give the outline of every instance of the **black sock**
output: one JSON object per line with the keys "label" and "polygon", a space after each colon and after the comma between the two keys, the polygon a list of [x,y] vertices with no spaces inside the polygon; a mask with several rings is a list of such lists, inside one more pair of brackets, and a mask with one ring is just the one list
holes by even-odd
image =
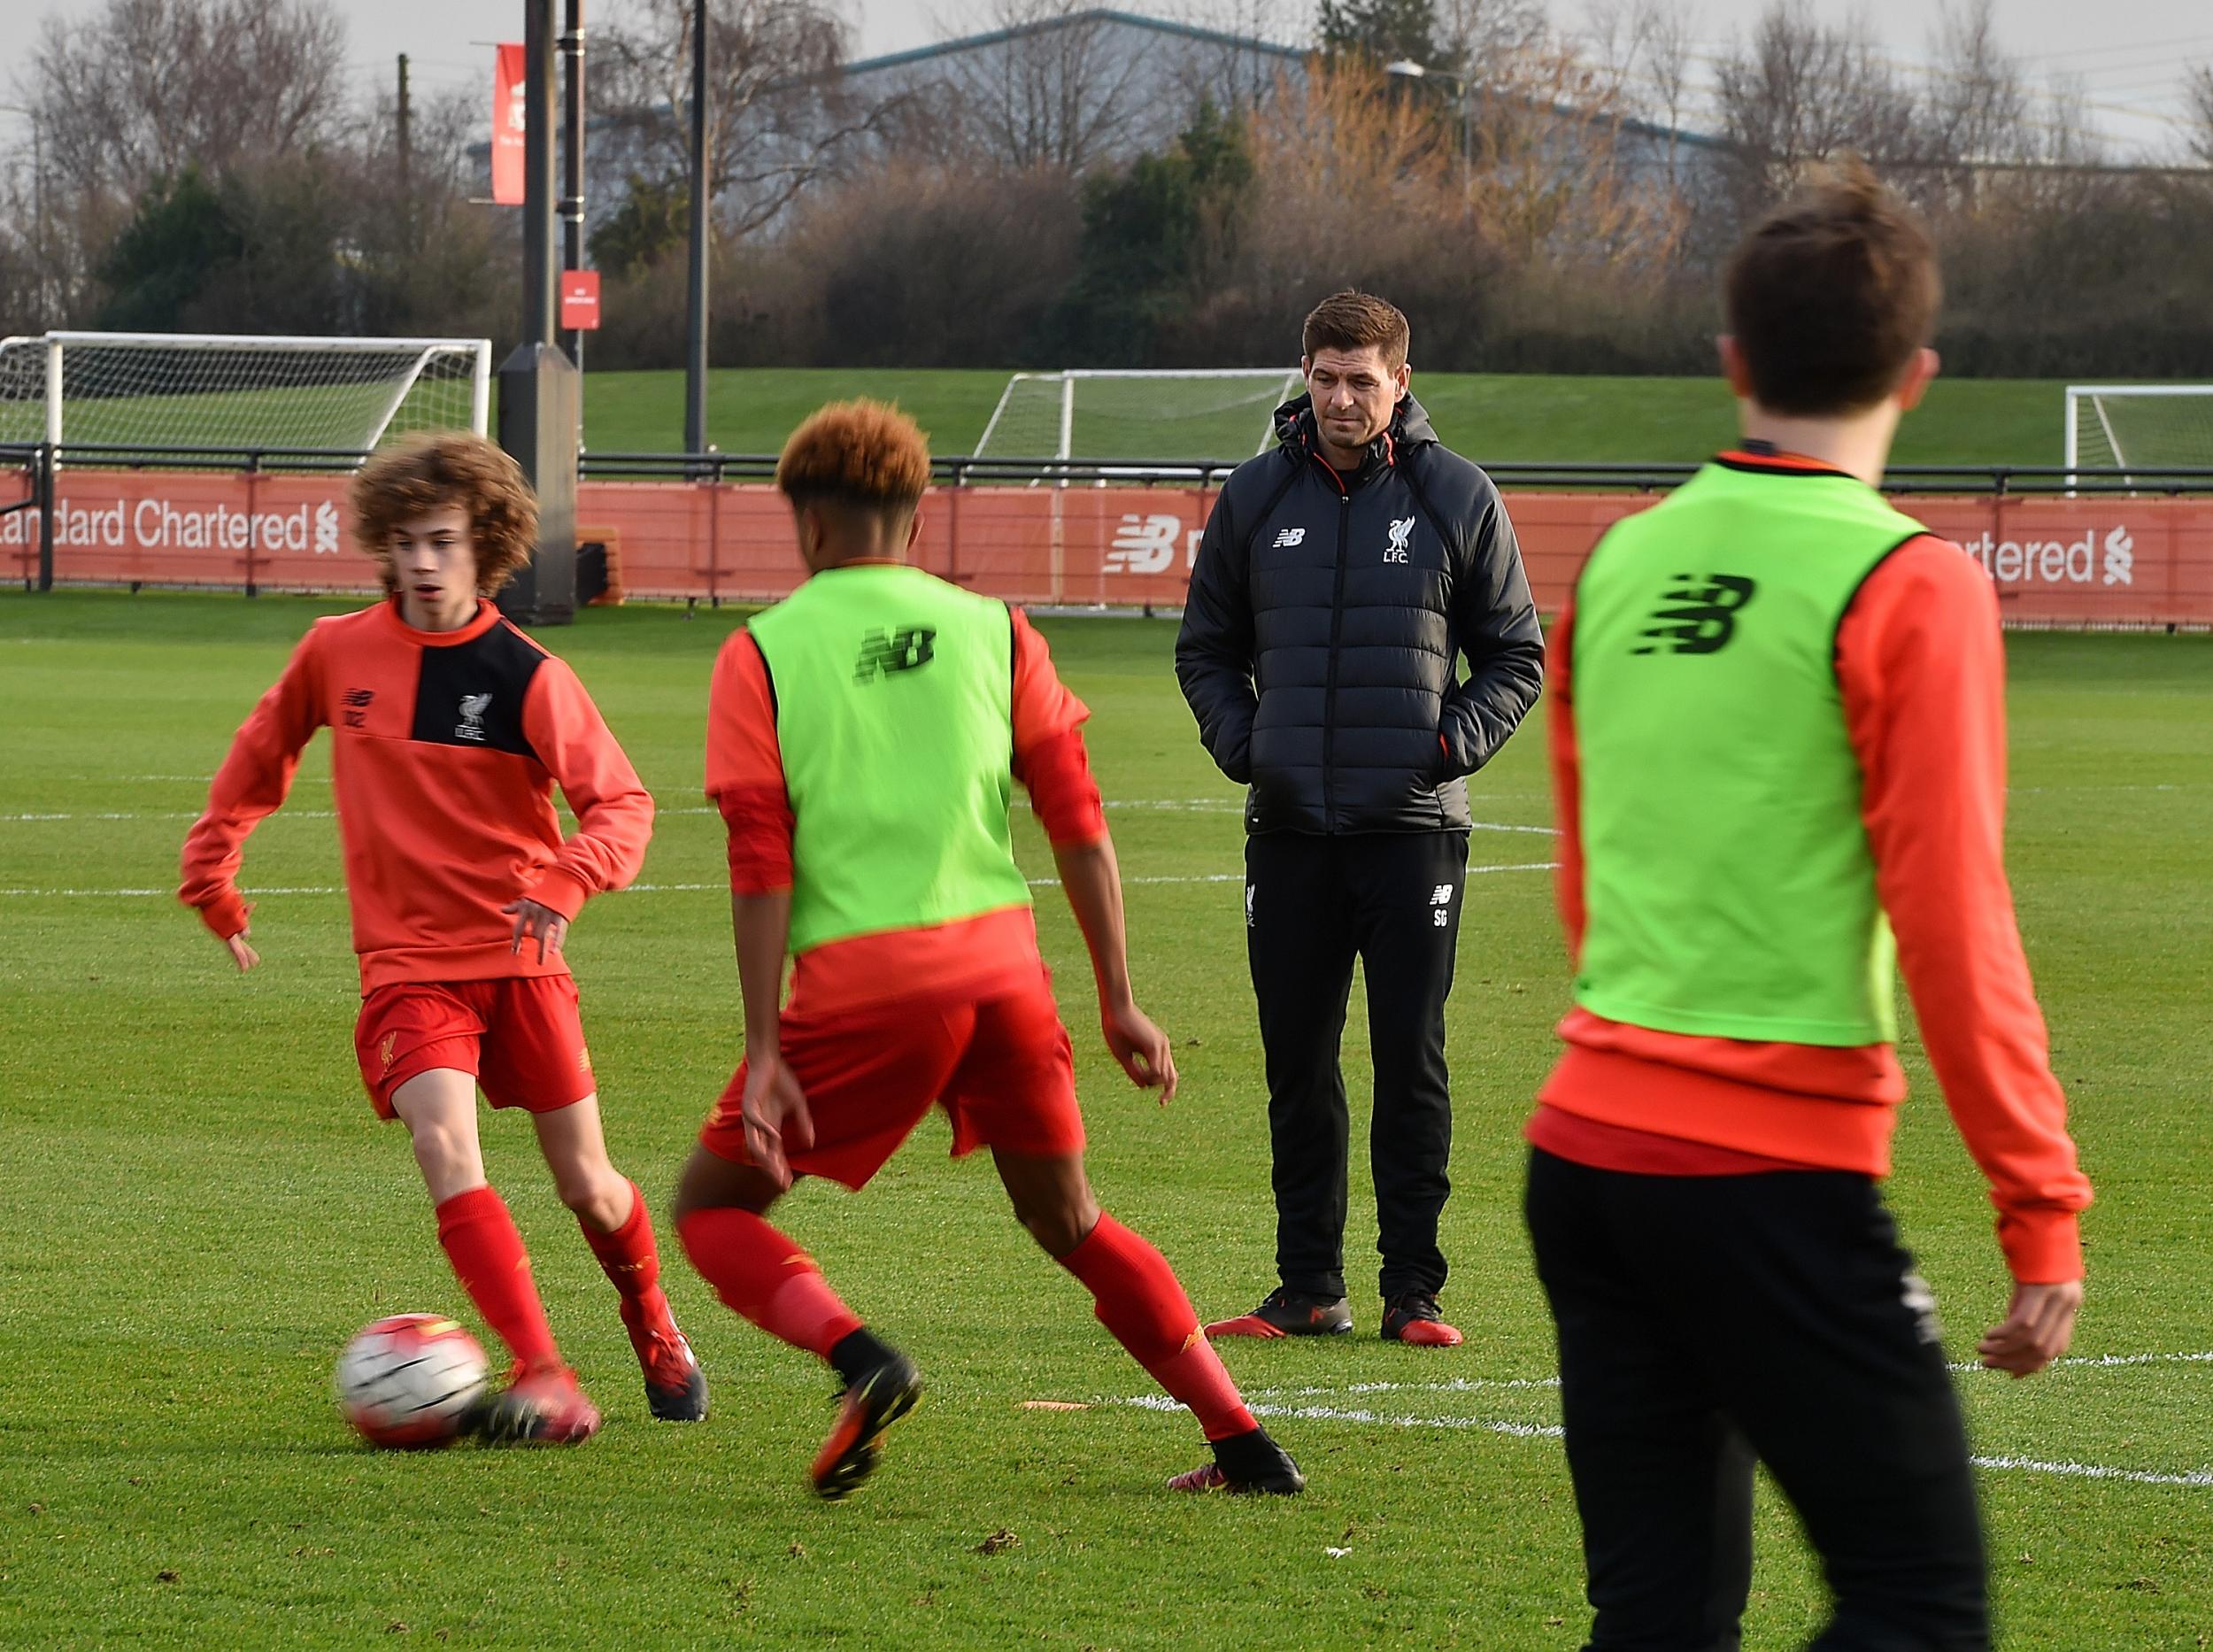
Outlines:
{"label": "black sock", "polygon": [[849,1384],[857,1382],[869,1372],[890,1362],[896,1353],[863,1327],[850,1332],[834,1346],[829,1355],[829,1362]]}

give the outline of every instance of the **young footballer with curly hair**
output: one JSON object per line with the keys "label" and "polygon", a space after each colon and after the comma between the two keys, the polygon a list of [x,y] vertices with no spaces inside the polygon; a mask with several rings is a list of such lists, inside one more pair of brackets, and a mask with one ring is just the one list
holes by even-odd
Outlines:
{"label": "young footballer with curly hair", "polygon": [[[596,1432],[601,1417],[559,1355],[509,1208],[488,1182],[479,1146],[476,1096],[529,1113],[557,1189],[616,1290],[655,1417],[689,1422],[706,1415],[706,1384],[659,1286],[657,1249],[644,1200],[609,1160],[563,939],[585,899],[634,877],[652,830],[653,802],[574,672],[501,616],[490,598],[532,554],[537,505],[515,462],[482,437],[450,432],[407,442],[366,464],[350,492],[355,536],[382,568],[386,601],[314,623],[235,737],[184,846],[181,900],[195,907],[243,972],[258,963],[237,877],[246,837],[285,799],[302,750],[320,727],[332,730],[334,788],[364,998],[355,1036],[361,1076],[378,1115],[405,1123],[437,1217],[437,1236],[466,1291],[515,1361],[512,1378],[481,1424],[492,1439],[578,1442]],[[564,840],[551,794],[557,784],[578,821]]]}

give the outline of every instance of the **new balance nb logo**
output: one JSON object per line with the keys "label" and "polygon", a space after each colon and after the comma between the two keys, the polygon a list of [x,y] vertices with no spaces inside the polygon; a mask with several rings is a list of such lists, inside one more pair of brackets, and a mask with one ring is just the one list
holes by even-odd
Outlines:
{"label": "new balance nb logo", "polygon": [[454,730],[454,738],[476,743],[483,743],[485,739],[483,718],[493,699],[493,694],[488,691],[462,697],[459,702],[459,710],[463,720]]}
{"label": "new balance nb logo", "polygon": [[1414,515],[1402,519],[1393,520],[1389,526],[1388,542],[1382,559],[1384,563],[1407,564],[1409,560],[1409,544],[1415,521]]}
{"label": "new balance nb logo", "polygon": [[1430,899],[1433,927],[1445,928],[1449,927],[1450,915],[1449,908],[1456,889],[1450,884],[1435,885]]}
{"label": "new balance nb logo", "polygon": [[867,684],[879,675],[916,668],[928,664],[934,656],[934,628],[904,628],[895,630],[874,629],[865,633],[854,670],[855,684]]}
{"label": "new balance nb logo", "polygon": [[1284,548],[1299,546],[1303,544],[1307,530],[1302,526],[1281,529],[1274,541],[1274,548]]}
{"label": "new balance nb logo", "polygon": [[366,713],[374,698],[374,691],[362,689],[348,689],[342,693],[343,725],[350,728],[362,728],[366,726]]}
{"label": "new balance nb logo", "polygon": [[1662,592],[1662,604],[1648,617],[1653,623],[1639,634],[1648,642],[1631,652],[1641,656],[1664,651],[1680,654],[1710,654],[1720,651],[1732,637],[1736,624],[1735,614],[1753,598],[1756,585],[1751,579],[1723,575],[1700,575],[1684,574],[1676,575],[1677,585]]}
{"label": "new balance nb logo", "polygon": [[1436,885],[1431,897],[1430,905],[1441,907],[1449,906],[1454,892],[1453,886],[1450,884]]}

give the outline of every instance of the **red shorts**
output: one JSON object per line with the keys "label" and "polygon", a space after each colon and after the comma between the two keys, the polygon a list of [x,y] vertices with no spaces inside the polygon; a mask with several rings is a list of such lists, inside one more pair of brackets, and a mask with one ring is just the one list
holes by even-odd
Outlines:
{"label": "red shorts", "polygon": [[456,1069],[475,1077],[490,1106],[549,1113],[591,1096],[597,1087],[578,1014],[578,995],[573,977],[564,974],[440,983],[396,983],[375,989],[365,997],[354,1036],[362,1078],[380,1117],[392,1119],[391,1093],[408,1079],[435,1069]]}
{"label": "red shorts", "polygon": [[[832,1015],[784,1014],[780,1029],[781,1051],[807,1099],[815,1139],[812,1148],[788,1154],[794,1174],[825,1177],[857,1190],[867,1183],[914,1130],[934,1102],[944,1107],[952,1124],[954,1157],[983,1145],[1029,1156],[1062,1156],[1082,1152],[1085,1139],[1075,1088],[1071,1045],[1046,979],[1041,975],[1036,987],[978,1002],[917,1006],[892,1005]],[[746,1071],[742,1063],[701,1131],[701,1145],[721,1158],[748,1163],[740,1108]]]}

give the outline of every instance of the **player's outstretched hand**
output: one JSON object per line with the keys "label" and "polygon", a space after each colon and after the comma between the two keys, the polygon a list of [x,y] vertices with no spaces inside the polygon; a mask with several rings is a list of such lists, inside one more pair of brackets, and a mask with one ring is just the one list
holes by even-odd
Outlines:
{"label": "player's outstretched hand", "polygon": [[260,962],[258,953],[249,943],[250,925],[225,940],[224,944],[228,950],[239,971],[243,973],[250,970]]}
{"label": "player's outstretched hand", "polygon": [[1164,1106],[1174,1097],[1177,1085],[1177,1077],[1168,1038],[1131,1001],[1102,1008],[1102,1029],[1107,1046],[1136,1085],[1160,1089],[1160,1103]]}
{"label": "player's outstretched hand", "polygon": [[2064,1352],[2070,1341],[2073,1327],[2083,1301],[2083,1284],[2078,1280],[2057,1284],[2016,1285],[2005,1321],[1986,1333],[1977,1347],[1983,1365],[2021,1378],[2042,1370]]}
{"label": "player's outstretched hand", "polygon": [[527,939],[536,938],[538,961],[543,963],[550,953],[558,954],[561,949],[568,925],[567,919],[554,910],[528,898],[520,898],[502,907],[501,912],[515,916],[510,953],[520,953]]}
{"label": "player's outstretched hand", "polygon": [[771,1177],[779,1187],[789,1188],[792,1178],[785,1148],[804,1151],[814,1144],[811,1113],[802,1089],[779,1054],[759,1056],[749,1050],[746,1060],[746,1078],[740,1102],[745,1149],[755,1166]]}

